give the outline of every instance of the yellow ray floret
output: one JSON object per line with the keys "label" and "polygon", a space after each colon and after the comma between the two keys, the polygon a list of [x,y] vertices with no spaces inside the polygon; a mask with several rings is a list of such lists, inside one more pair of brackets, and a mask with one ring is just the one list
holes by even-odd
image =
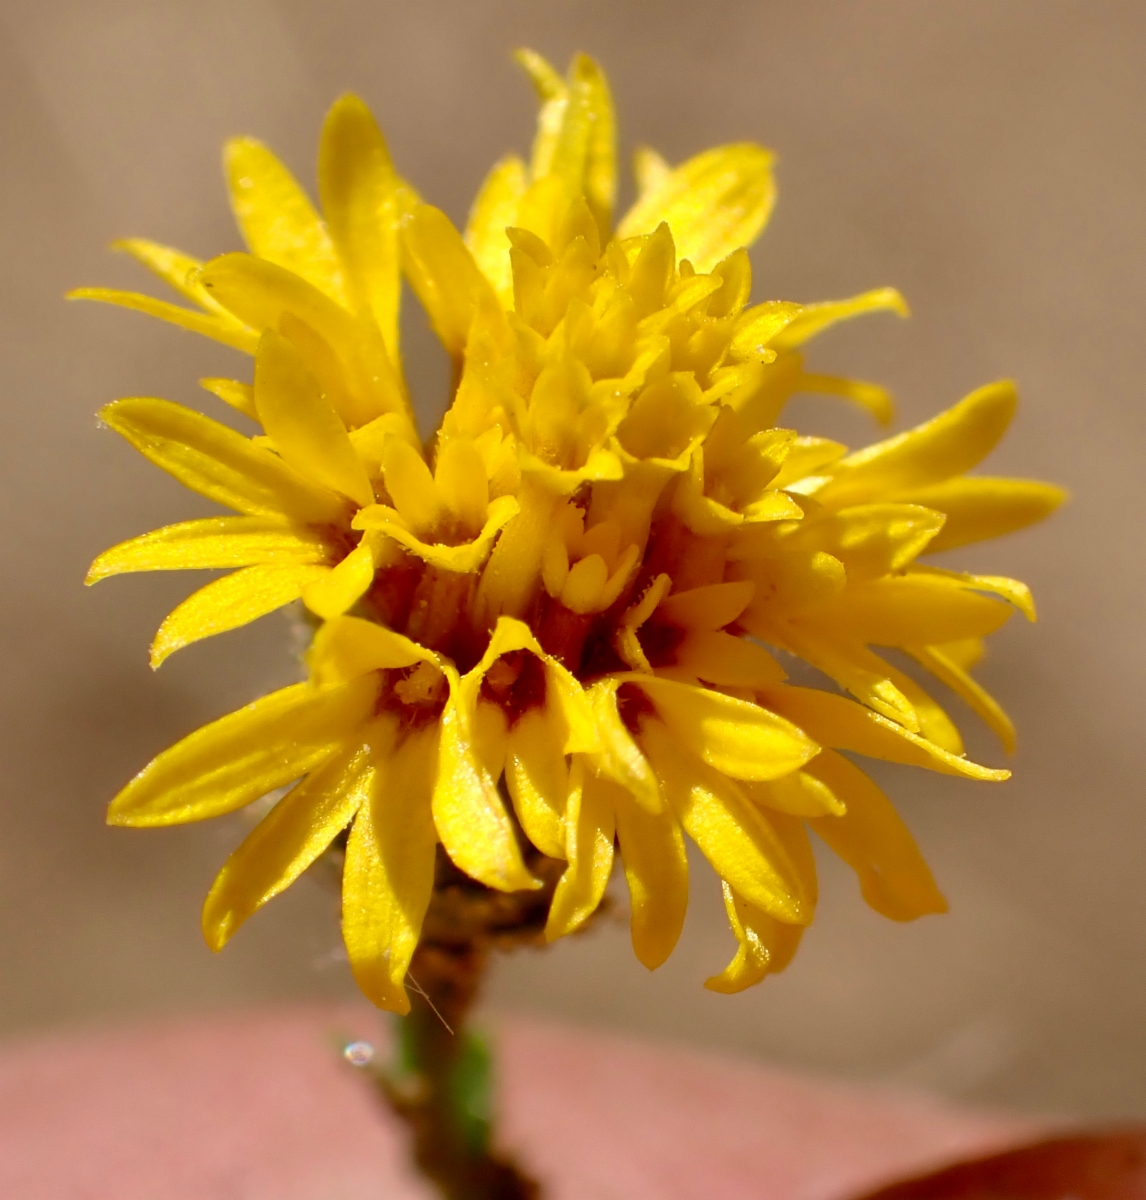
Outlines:
{"label": "yellow ray floret", "polygon": [[[1013,384],[990,383],[923,425],[856,451],[782,425],[785,404],[800,391],[843,397],[886,425],[894,405],[881,385],[820,373],[805,365],[812,340],[843,320],[908,310],[891,287],[823,303],[752,299],[748,247],[764,228],[776,196],[771,152],[748,143],[718,146],[674,166],[647,148],[636,155],[637,202],[617,217],[614,105],[601,67],[578,55],[564,77],[532,51],[518,54],[541,102],[531,153],[495,164],[460,231],[399,176],[366,105],[349,95],[334,103],[319,143],[318,204],[263,144],[243,137],[227,145],[227,185],[247,250],[203,262],[138,238],[119,245],[177,292],[182,304],[94,288],[76,294],[148,312],[253,356],[250,378],[202,380],[244,431],[161,399],[121,399],[103,409],[104,423],[190,489],[228,510],[142,534],[98,556],[87,578],[164,569],[224,570],[163,621],[151,660],[299,600],[317,619],[307,678],[195,732],[143,769],[111,804],[112,823],[159,826],[221,815],[286,789],[223,867],[203,909],[205,937],[218,950],[250,916],[333,847],[343,852],[343,933],[358,985],[380,1007],[407,1011],[406,979],[442,855],[486,889],[532,892],[555,879],[545,933],[552,940],[582,927],[601,905],[618,859],[629,891],[633,951],[652,970],[672,953],[688,908],[690,838],[719,879],[737,953],[707,987],[735,993],[789,964],[818,901],[811,831],[853,868],[866,902],[895,921],[944,911],[946,901],[889,799],[847,755],[876,758],[987,782],[1009,774],[966,759],[958,727],[906,661],[954,692],[1012,748],[1014,726],[970,673],[987,639],[1016,609],[1034,620],[1033,598],[1020,581],[930,565],[927,556],[1014,531],[1049,515],[1064,495],[1050,484],[969,474],[998,443],[1017,409]],[[414,424],[398,339],[401,280],[407,282],[454,366],[439,427],[424,441]],[[839,691],[788,682],[793,657],[822,673]]]}

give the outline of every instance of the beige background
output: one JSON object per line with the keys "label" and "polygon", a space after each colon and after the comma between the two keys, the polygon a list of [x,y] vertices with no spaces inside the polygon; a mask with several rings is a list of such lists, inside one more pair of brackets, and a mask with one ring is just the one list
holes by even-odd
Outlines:
{"label": "beige background", "polygon": [[[1029,579],[1041,603],[1041,625],[1004,630],[982,675],[1016,715],[1023,736],[1013,783],[992,789],[900,769],[888,782],[951,898],[953,915],[902,928],[867,913],[847,872],[825,862],[822,915],[790,973],[741,998],[716,998],[699,986],[730,949],[713,883],[698,874],[692,921],[674,960],[652,977],[634,962],[619,924],[500,967],[490,1001],[699,1042],[854,1077],[909,1082],[974,1100],[1094,1114],[1146,1115],[1146,814],[1141,793],[1143,636],[1144,252],[1146,7],[1137,0],[708,0],[453,0],[5,0],[0,9],[0,381],[4,501],[0,721],[5,781],[0,818],[0,1026],[6,1033],[141,1014],[350,992],[330,896],[304,880],[215,958],[200,943],[198,903],[239,830],[229,823],[149,834],[104,829],[101,809],[114,790],[153,753],[193,727],[293,675],[281,619],[184,651],[152,677],[144,653],[152,629],[189,586],[185,578],[125,578],[82,591],[84,566],[105,544],[205,508],[94,424],[94,409],[119,394],[156,394],[211,405],[194,378],[245,368],[226,351],[133,315],[60,301],[69,285],[136,282],[139,273],[104,251],[112,237],[138,232],[208,256],[237,245],[220,182],[219,143],[234,131],[263,136],[309,181],[324,106],[351,87],[375,107],[401,169],[458,220],[491,159],[528,143],[534,102],[507,51],[527,42],[563,63],[579,47],[601,58],[613,77],[626,151],[646,140],[676,160],[720,140],[759,139],[780,153],[781,205],[755,256],[758,295],[813,300],[894,282],[916,309],[910,324],[875,317],[818,345],[816,363],[890,382],[912,422],[1003,373],[1019,378],[1026,403],[991,468],[1062,481],[1077,497],[1055,524],[964,555],[959,561]],[[428,413],[440,403],[444,378],[417,317],[408,322],[415,383]],[[875,435],[860,417],[806,401],[792,419],[858,441]],[[971,751],[996,763],[999,749],[975,733]]]}

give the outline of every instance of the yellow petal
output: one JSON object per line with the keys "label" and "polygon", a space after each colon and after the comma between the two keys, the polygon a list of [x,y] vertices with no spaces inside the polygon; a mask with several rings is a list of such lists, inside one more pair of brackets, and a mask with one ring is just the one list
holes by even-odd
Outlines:
{"label": "yellow petal", "polygon": [[873,909],[897,921],[911,920],[926,914],[947,912],[947,905],[915,842],[888,799],[864,772],[839,755],[827,750],[810,765],[809,772],[822,779],[846,803],[846,814],[810,820],[809,826],[857,872],[865,900]]}
{"label": "yellow petal", "polygon": [[345,515],[345,502],[326,489],[307,483],[281,461],[277,456],[230,429],[182,406],[160,399],[134,398],[115,401],[101,410],[100,418],[146,457],[188,487],[213,500],[251,516],[291,518],[303,523],[337,521]]}
{"label": "yellow petal", "polygon": [[278,802],[231,855],[217,877],[202,909],[203,934],[210,948],[218,952],[245,921],[271,899],[287,888],[329,847],[334,838],[347,827],[368,795],[374,771],[368,748],[361,745],[339,755],[309,775]]}
{"label": "yellow petal", "polygon": [[826,784],[804,769],[767,783],[742,782],[741,786],[747,796],[755,803],[771,811],[804,818],[843,814],[846,810],[845,805]]}
{"label": "yellow petal", "polygon": [[838,396],[848,400],[870,413],[881,426],[889,425],[894,416],[894,401],[889,391],[881,386],[870,382],[835,376],[801,372],[797,386],[797,391]]}
{"label": "yellow petal", "polygon": [[409,1001],[403,985],[433,890],[436,835],[430,813],[430,799],[437,767],[437,728],[432,726],[409,735],[388,760],[379,759],[371,800],[360,809],[348,842],[343,884],[343,934],[355,979],[368,998],[381,1008],[400,1013],[409,1012]]}
{"label": "yellow petal", "polygon": [[491,285],[481,272],[458,232],[443,212],[425,204],[415,207],[401,227],[403,264],[410,283],[426,311],[433,327],[447,352],[460,359],[478,308],[484,303],[497,304]]}
{"label": "yellow petal", "polygon": [[630,896],[630,928],[633,947],[638,960],[649,970],[655,969],[667,959],[676,945],[683,927],[688,903],[688,865],[683,834],[677,818],[667,809],[656,815],[635,803],[629,793],[616,784],[602,778],[598,785],[612,787],[617,838]]}
{"label": "yellow petal", "polygon": [[591,554],[575,563],[566,577],[559,596],[561,603],[572,612],[584,615],[599,611],[608,606],[601,602],[609,578],[607,564],[599,554]]}
{"label": "yellow petal", "polygon": [[943,528],[945,519],[942,513],[913,504],[899,503],[877,503],[848,507],[824,516],[821,520],[807,518],[789,540],[789,545],[826,550],[844,563],[849,584],[872,580],[904,568],[930,545]]}
{"label": "yellow petal", "polygon": [[708,689],[671,680],[634,675],[624,677],[640,686],[652,700],[659,714],[681,744],[690,749],[716,770],[740,779],[765,780],[777,778],[800,767],[818,752],[818,745],[791,722],[758,705]]}
{"label": "yellow petal", "polygon": [[772,341],[804,310],[802,305],[784,301],[766,301],[744,312],[737,321],[729,350],[734,361],[742,361],[755,359],[767,362],[775,358],[775,353],[771,348]]}
{"label": "yellow petal", "polygon": [[439,494],[461,527],[475,532],[481,529],[485,521],[489,504],[489,490],[484,461],[475,443],[470,438],[456,437],[440,445],[435,465],[434,480]]}
{"label": "yellow petal", "polygon": [[252,253],[297,274],[339,303],[346,304],[347,298],[342,274],[330,236],[304,192],[288,170],[266,146],[252,138],[235,138],[228,141],[225,150],[225,163],[233,208],[246,242]]}
{"label": "yellow petal", "polygon": [[932,696],[913,679],[889,664],[877,654],[872,654],[871,658],[908,700],[919,721],[918,734],[955,755],[961,755],[964,749],[958,727]]}
{"label": "yellow petal", "polygon": [[383,135],[363,100],[348,93],[333,103],[323,127],[318,166],[320,200],[356,309],[371,313],[393,362],[399,362],[400,258],[398,236],[399,204],[398,183]]}
{"label": "yellow petal", "polygon": [[663,187],[672,170],[671,165],[655,150],[647,146],[638,146],[633,152],[633,173],[639,197]]}
{"label": "yellow petal", "polygon": [[536,888],[540,883],[525,869],[517,842],[513,823],[505,809],[495,780],[477,753],[471,717],[457,695],[456,686],[441,717],[441,763],[433,797],[434,822],[443,846],[453,862],[467,874],[490,887],[505,891]]}
{"label": "yellow petal", "polygon": [[224,378],[210,377],[199,379],[200,386],[245,415],[253,419],[258,420],[254,399],[253,387],[236,380]]}
{"label": "yellow petal", "polygon": [[232,568],[261,564],[286,565],[317,565],[326,562],[328,550],[321,536],[313,530],[273,517],[217,517],[179,523],[149,532],[115,546],[99,555],[90,568],[84,583],[90,584],[113,575],[138,571]]}
{"label": "yellow petal", "polygon": [[578,753],[593,754],[601,747],[595,713],[581,684],[563,665],[550,656],[544,656],[547,688],[546,704],[552,715],[559,714],[566,737],[562,748],[564,754]]}
{"label": "yellow petal", "polygon": [[258,417],[282,458],[302,476],[350,498],[361,506],[372,504],[375,498],[365,467],[353,448],[345,426],[291,344],[274,330],[267,330],[260,340],[256,358],[254,391]]}
{"label": "yellow petal", "polygon": [[518,502],[513,496],[502,496],[490,503],[485,524],[474,540],[455,545],[424,541],[411,533],[384,506],[376,505],[360,511],[353,521],[353,527],[380,531],[429,564],[442,570],[462,574],[474,573],[483,565],[503,528],[516,516],[519,510]]}
{"label": "yellow petal", "polygon": [[[721,880],[725,904],[731,928],[738,942],[738,953],[722,974],[705,981],[707,989],[728,994],[740,991],[760,981],[767,975],[781,972],[789,965],[797,950],[805,926],[782,923],[737,893],[726,880]],[[817,898],[816,866],[809,839],[802,820],[775,813],[772,820],[774,830],[800,875],[804,891],[813,907]]]}
{"label": "yellow petal", "polygon": [[355,317],[301,277],[273,263],[247,254],[225,254],[204,265],[199,279],[222,306],[260,334],[269,328],[285,332],[292,321],[311,330],[337,361],[344,383],[347,408],[339,413],[349,427],[359,427],[388,412],[409,412],[409,403],[402,380],[373,321]]}
{"label": "yellow petal", "polygon": [[375,580],[375,553],[372,541],[365,539],[329,572],[306,585],[300,595],[309,610],[326,621],[346,613],[364,594]]}
{"label": "yellow petal", "polygon": [[819,502],[835,507],[892,497],[899,492],[943,482],[972,468],[995,447],[1014,415],[1017,399],[1013,383],[1004,380],[976,390],[947,411],[916,428],[847,456],[832,467],[830,481],[815,493]]}
{"label": "yellow petal", "polygon": [[546,939],[551,941],[576,930],[597,910],[609,880],[613,864],[615,827],[611,788],[591,772],[585,772],[582,756],[575,756],[570,773],[570,787],[565,820],[566,841],[565,856],[569,864],[558,882],[551,905],[545,932]]}
{"label": "yellow petal", "polygon": [[315,769],[353,738],[358,725],[369,717],[377,694],[377,681],[372,677],[329,688],[316,688],[305,682],[277,691],[192,733],[152,761],[111,801],[108,824],[143,827],[179,824],[232,812]]}
{"label": "yellow petal", "polygon": [[960,587],[949,586],[946,581],[924,573],[913,572],[906,575],[883,578],[849,587],[844,595],[815,610],[817,619],[827,623],[835,636],[886,646],[935,644],[973,637],[984,637],[1000,628],[1012,614],[1009,607]]}
{"label": "yellow petal", "polygon": [[879,656],[872,654],[872,659],[879,663],[886,676],[901,692],[912,706],[918,719],[918,731],[921,736],[954,755],[964,754],[963,741],[956,725],[931,695],[912,678],[888,664]]}
{"label": "yellow petal", "polygon": [[[502,616],[498,620],[483,657],[462,681],[460,695],[472,712],[487,672],[504,655],[525,649],[542,662],[545,678],[544,715],[555,738],[559,754],[594,753],[600,749],[595,712],[580,682],[557,660],[545,653],[528,625],[517,618]],[[564,792],[557,805],[563,811]]]}
{"label": "yellow petal", "polygon": [[175,651],[201,639],[231,630],[251,622],[299,598],[306,586],[327,574],[330,569],[324,566],[260,565],[242,568],[199,589],[179,605],[164,619],[151,645],[150,658],[152,669],[156,668]]}
{"label": "yellow petal", "polygon": [[[1024,615],[1028,621],[1035,622],[1037,617],[1033,596],[1028,586],[1021,581],[1002,576],[978,575],[929,566],[914,564],[909,568],[908,575],[917,580],[924,580],[931,586],[939,588],[945,586],[958,590],[979,591],[987,592],[1002,598]],[[947,641],[964,641],[968,639],[960,638]]]}
{"label": "yellow petal", "polygon": [[342,683],[379,670],[404,668],[423,661],[437,664],[437,656],[415,642],[373,621],[356,617],[338,616],[325,622],[315,636],[307,656],[309,667],[315,684],[326,686]]}
{"label": "yellow petal", "polygon": [[526,611],[537,590],[542,553],[553,532],[552,515],[558,502],[555,496],[536,481],[523,479],[518,496],[521,508],[517,516],[510,522],[493,550],[481,580],[475,606],[479,620],[492,626],[500,614],[521,615]]}
{"label": "yellow petal", "polygon": [[946,774],[984,780],[1000,781],[1009,778],[1010,771],[990,769],[947,752],[912,733],[899,724],[853,701],[815,689],[777,685],[761,690],[762,701],[805,729],[823,745],[889,761],[925,767]]}
{"label": "yellow petal", "polygon": [[720,630],[737,619],[748,605],[755,591],[755,584],[743,581],[709,585],[674,593],[661,602],[657,611],[658,620],[688,630]]}
{"label": "yellow petal", "polygon": [[584,56],[578,56],[573,68],[573,86],[571,90],[571,104],[576,103],[578,91],[583,89],[586,97],[585,104],[590,124],[584,172],[584,194],[604,240],[610,232],[617,185],[615,113],[607,79],[598,64]]}
{"label": "yellow petal", "polygon": [[505,761],[508,736],[508,721],[505,713],[499,705],[479,700],[469,712],[471,740],[474,755],[493,781],[497,781],[501,777]]}
{"label": "yellow petal", "polygon": [[727,882],[722,880],[723,895],[730,925],[738,944],[737,954],[722,973],[705,980],[706,989],[725,994],[735,994],[759,983],[770,973],[777,973],[789,964],[803,934],[804,926],[782,923],[735,892]]}
{"label": "yellow petal", "polygon": [[639,805],[652,815],[662,812],[664,805],[658,780],[647,760],[623,722],[618,709],[617,691],[621,681],[615,677],[601,680],[587,689],[586,696],[593,714],[600,743],[598,751],[592,756],[595,770],[628,791]]}
{"label": "yellow petal", "polygon": [[772,483],[772,487],[785,488],[808,476],[820,471],[846,454],[846,446],[828,439],[800,436],[792,443],[789,452]]}
{"label": "yellow petal", "polygon": [[823,302],[804,306],[800,314],[773,338],[772,345],[778,350],[786,350],[798,347],[838,322],[876,311],[892,311],[903,317],[908,316],[908,308],[901,294],[894,288],[880,288],[844,300]]}
{"label": "yellow petal", "polygon": [[961,670],[968,671],[981,661],[984,656],[986,649],[983,639],[974,638],[943,644],[937,648],[953,662],[957,664]]}
{"label": "yellow petal", "polygon": [[844,640],[834,638],[834,620],[829,616],[820,618],[815,628],[789,623],[783,627],[783,646],[823,673],[871,708],[916,733],[920,731],[919,717],[911,702],[890,678],[885,664],[856,639]]}
{"label": "yellow petal", "polygon": [[731,252],[752,243],[764,227],[776,199],[771,152],[748,142],[715,148],[702,153],[673,170],[660,187],[643,195],[620,222],[617,237],[626,238],[652,233],[662,221],[667,222],[676,244],[678,257],[688,259],[700,274],[706,273]]}
{"label": "yellow petal", "polygon": [[565,803],[568,796],[568,772],[563,743],[563,730],[545,709],[529,709],[509,729],[505,763],[506,784],[518,818],[530,842],[549,857],[564,858],[566,852],[565,829]]}
{"label": "yellow petal", "polygon": [[386,487],[394,506],[404,521],[415,535],[429,533],[442,523],[445,515],[443,502],[428,466],[419,451],[402,438],[393,437],[384,442],[381,468]]}
{"label": "yellow petal", "polygon": [[86,287],[69,291],[66,298],[90,300],[107,303],[149,315],[190,331],[195,332],[247,353],[253,354],[259,334],[233,317],[199,312],[142,294],[117,289]]}
{"label": "yellow petal", "polygon": [[640,736],[674,813],[716,871],[749,900],[782,920],[807,923],[812,917],[797,871],[769,822],[732,781],[683,750],[669,729],[656,720],[645,723]]}
{"label": "yellow petal", "polygon": [[198,260],[178,250],[145,239],[129,238],[113,242],[113,249],[125,252],[142,264],[186,298],[215,314],[224,316],[229,322],[234,320],[220,308],[198,280],[197,275],[202,263]]}
{"label": "yellow petal", "polygon": [[765,648],[754,642],[725,632],[697,630],[689,632],[676,649],[676,664],[698,678],[718,687],[739,688],[756,688],[783,681],[785,673],[778,663]]}
{"label": "yellow petal", "polygon": [[491,284],[503,307],[511,308],[513,304],[513,280],[509,254],[510,243],[506,233],[507,227],[518,225],[518,209],[526,187],[526,167],[519,157],[512,154],[499,161],[488,174],[471,208],[464,235],[464,241],[479,268]]}
{"label": "yellow petal", "polygon": [[616,188],[615,123],[612,101],[604,74],[593,60],[582,54],[575,57],[570,69],[566,101],[559,130],[552,149],[552,158],[545,173],[561,179],[569,199],[583,193],[603,239],[608,237]]}
{"label": "yellow petal", "polygon": [[979,477],[955,478],[910,492],[900,498],[945,513],[947,519],[942,529],[928,545],[926,553],[934,553],[1002,535],[1025,527],[1045,518],[1066,499],[1067,493],[1061,488],[1032,480]]}
{"label": "yellow petal", "polygon": [[953,656],[942,651],[941,647],[910,647],[907,652],[964,701],[997,735],[1007,753],[1013,753],[1016,747],[1016,733],[1013,723],[996,700],[956,662]]}
{"label": "yellow petal", "polygon": [[528,74],[542,103],[537,122],[537,131],[532,150],[531,175],[540,179],[549,173],[568,97],[566,83],[548,61],[534,51],[527,48],[520,48],[514,52],[514,57]]}

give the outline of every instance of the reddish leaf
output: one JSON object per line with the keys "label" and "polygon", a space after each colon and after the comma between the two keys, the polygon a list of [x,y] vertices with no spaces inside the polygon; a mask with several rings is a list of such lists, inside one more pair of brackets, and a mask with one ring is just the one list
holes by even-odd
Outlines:
{"label": "reddish leaf", "polygon": [[899,1182],[869,1194],[861,1200],[1146,1200],[1146,1129],[1125,1129],[1115,1132],[1058,1138],[979,1159],[960,1163],[929,1175]]}

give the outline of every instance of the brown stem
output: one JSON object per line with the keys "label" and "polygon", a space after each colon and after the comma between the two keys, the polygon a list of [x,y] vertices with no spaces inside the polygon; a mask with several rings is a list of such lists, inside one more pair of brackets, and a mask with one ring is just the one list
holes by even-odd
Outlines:
{"label": "brown stem", "polygon": [[493,891],[464,876],[439,850],[434,896],[409,973],[413,1004],[401,1030],[408,1068],[402,1075],[380,1072],[374,1078],[392,1109],[411,1128],[413,1156],[422,1173],[435,1183],[447,1200],[537,1200],[541,1187],[507,1156],[492,1147],[487,1128],[467,1113],[458,1098],[463,1059],[473,1044],[467,1033],[467,1020],[478,993],[491,949],[539,943],[552,893],[564,864],[535,853],[528,866],[544,883],[539,890],[506,894]]}

